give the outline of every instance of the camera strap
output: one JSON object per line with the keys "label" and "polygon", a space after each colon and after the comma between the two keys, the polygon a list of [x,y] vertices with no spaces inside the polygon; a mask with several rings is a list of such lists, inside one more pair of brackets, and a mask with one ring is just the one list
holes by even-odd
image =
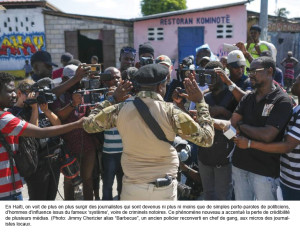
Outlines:
{"label": "camera strap", "polygon": [[135,97],[134,101],[133,102],[139,113],[145,122],[153,133],[158,139],[166,142],[172,145],[173,147],[173,142],[172,142],[167,139],[165,134],[161,128],[158,123],[154,118],[151,113],[148,107],[139,97]]}

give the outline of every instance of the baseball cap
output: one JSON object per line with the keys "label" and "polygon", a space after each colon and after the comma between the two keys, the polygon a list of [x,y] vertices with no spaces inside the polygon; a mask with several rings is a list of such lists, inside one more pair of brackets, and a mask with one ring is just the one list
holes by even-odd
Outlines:
{"label": "baseball cap", "polygon": [[71,61],[73,59],[73,55],[67,52],[63,54],[62,53],[61,59],[62,61],[67,62]]}
{"label": "baseball cap", "polygon": [[235,50],[233,51],[228,54],[227,63],[229,65],[234,68],[237,68],[241,66],[246,66],[246,60],[243,54],[240,50]]}
{"label": "baseball cap", "polygon": [[59,65],[54,64],[52,61],[51,54],[46,51],[38,51],[32,55],[31,60],[31,65],[32,65],[36,62],[43,62],[49,65],[51,65],[56,67]]}
{"label": "baseball cap", "polygon": [[261,33],[261,27],[258,25],[253,25],[250,27],[250,31],[252,30],[259,31],[257,32]]}
{"label": "baseball cap", "polygon": [[144,86],[149,86],[156,85],[162,82],[167,80],[167,76],[169,73],[169,69],[165,66],[157,64],[151,64],[143,66],[135,73],[134,77],[137,83],[138,83]]}
{"label": "baseball cap", "polygon": [[165,64],[169,67],[172,66],[172,62],[170,58],[168,56],[164,55],[162,55],[158,56],[155,60],[155,63],[158,64]]}
{"label": "baseball cap", "polygon": [[63,75],[64,77],[73,78],[75,75],[76,71],[78,67],[79,66],[73,65],[68,65],[64,67],[63,71]]}

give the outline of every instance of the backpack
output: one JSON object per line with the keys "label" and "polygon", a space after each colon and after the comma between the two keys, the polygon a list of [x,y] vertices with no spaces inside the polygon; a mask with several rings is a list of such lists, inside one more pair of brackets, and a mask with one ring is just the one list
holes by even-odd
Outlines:
{"label": "backpack", "polygon": [[[4,136],[0,130],[0,138],[1,142],[8,153],[11,160],[12,157],[14,160],[19,173],[22,177],[28,177],[33,174],[36,170],[38,165],[38,151],[39,145],[36,139],[32,137],[24,137],[20,136],[19,139],[19,148],[16,154],[13,153],[10,146],[7,142]],[[0,115],[4,114],[0,111]]]}

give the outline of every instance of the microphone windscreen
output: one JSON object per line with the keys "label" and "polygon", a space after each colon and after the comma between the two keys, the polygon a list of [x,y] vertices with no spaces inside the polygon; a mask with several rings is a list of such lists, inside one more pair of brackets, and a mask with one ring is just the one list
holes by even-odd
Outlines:
{"label": "microphone windscreen", "polygon": [[51,79],[47,77],[48,78],[43,78],[37,81],[34,85],[42,88],[43,87],[49,86],[52,82],[52,79]]}

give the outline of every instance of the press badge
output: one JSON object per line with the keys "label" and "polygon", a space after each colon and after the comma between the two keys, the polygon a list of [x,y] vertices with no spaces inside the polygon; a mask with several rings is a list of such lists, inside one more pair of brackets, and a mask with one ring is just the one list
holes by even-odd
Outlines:
{"label": "press badge", "polygon": [[262,116],[269,116],[274,106],[274,104],[265,104],[262,114]]}

